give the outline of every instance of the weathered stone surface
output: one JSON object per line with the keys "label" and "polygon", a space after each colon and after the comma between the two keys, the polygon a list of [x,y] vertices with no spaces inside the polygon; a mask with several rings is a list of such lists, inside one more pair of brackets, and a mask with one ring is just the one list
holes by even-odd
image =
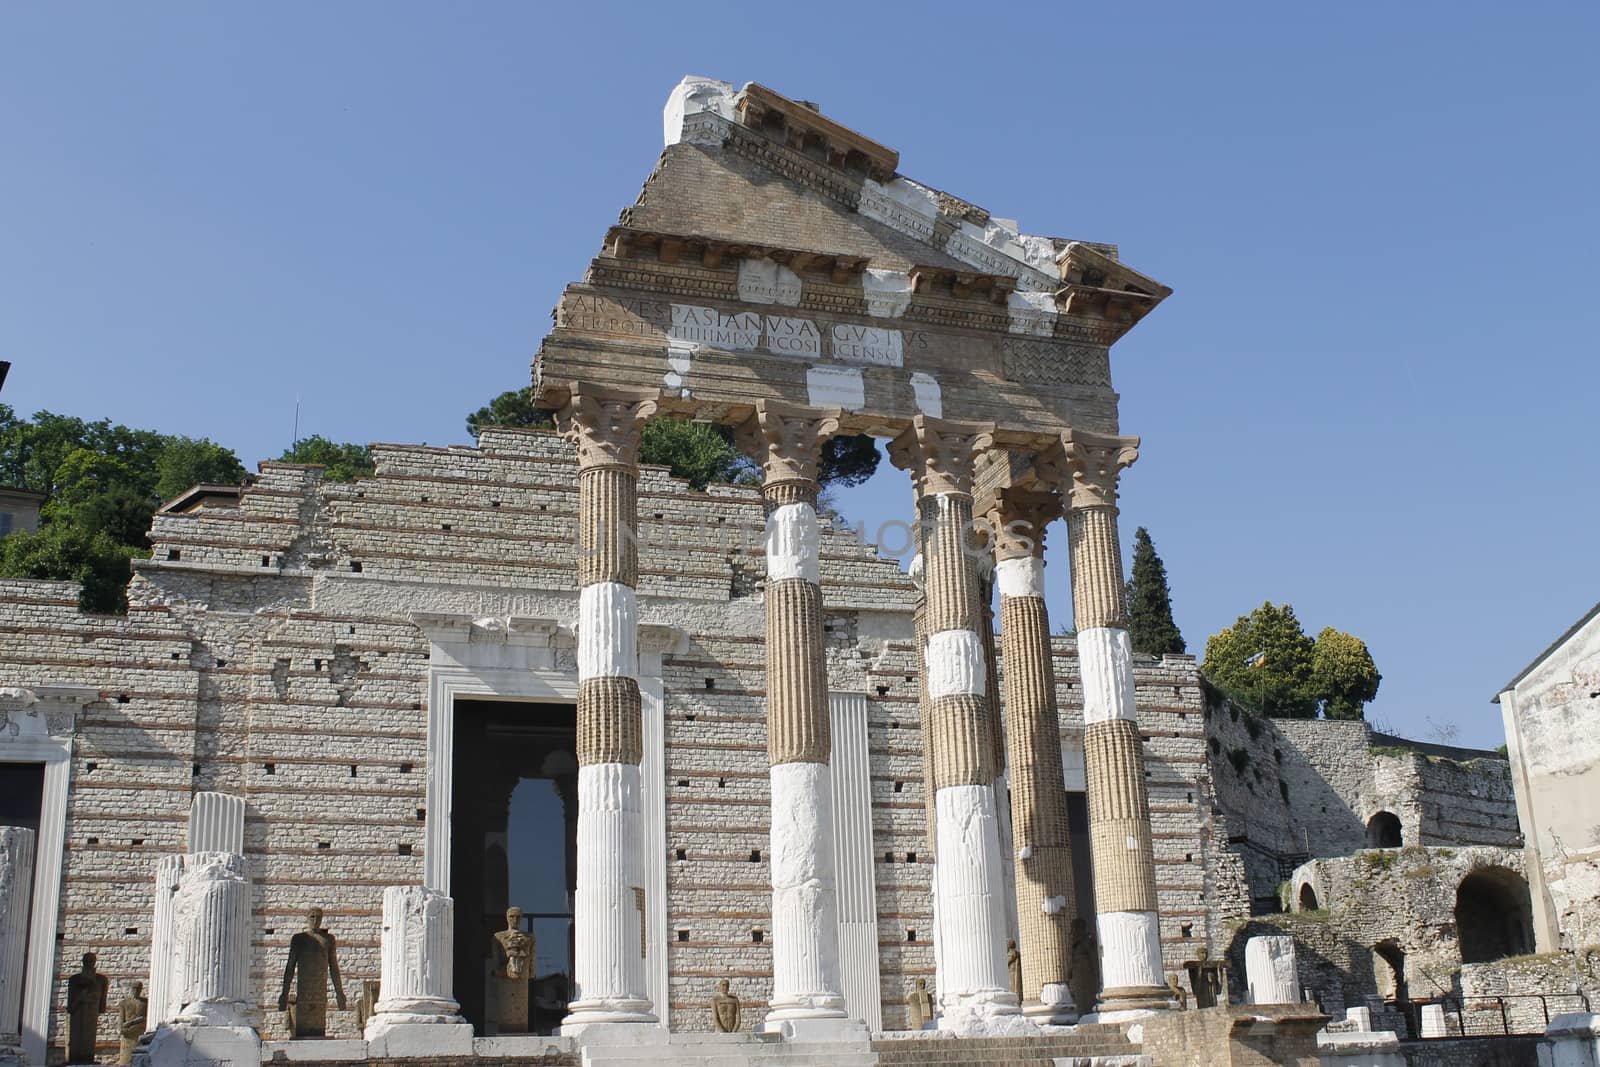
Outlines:
{"label": "weathered stone surface", "polygon": [[29,935],[29,920],[34,866],[35,832],[24,827],[0,826],[0,1055],[21,1055],[21,1013]]}
{"label": "weathered stone surface", "polygon": [[1298,1004],[1302,998],[1296,963],[1295,941],[1289,937],[1258,936],[1250,939],[1246,945],[1246,965],[1249,1003],[1259,1005]]}

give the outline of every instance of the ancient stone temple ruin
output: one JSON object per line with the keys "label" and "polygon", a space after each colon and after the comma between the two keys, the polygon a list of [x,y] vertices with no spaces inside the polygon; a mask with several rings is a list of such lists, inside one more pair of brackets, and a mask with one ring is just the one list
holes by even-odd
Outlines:
{"label": "ancient stone temple ruin", "polygon": [[[1510,779],[1502,768],[1371,784],[1292,725],[1246,725],[1207,691],[1190,656],[1135,657],[1126,628],[1117,485],[1139,452],[1119,422],[1110,348],[1170,293],[1103,243],[1032,235],[975,205],[901,175],[898,153],[773,90],[688,77],[670,93],[660,160],[595,257],[561,296],[532,375],[553,430],[484,429],[474,447],[374,446],[375,476],[333,484],[316,468],[267,462],[245,487],[203,487],[162,509],[121,618],[81,613],[70,583],[0,582],[0,824],[0,993],[0,1054],[31,1065],[61,1062],[71,1033],[144,1064],[535,1057],[544,1063],[883,1063],[962,1062],[1083,1062],[1222,1063],[1247,1044],[1275,1062],[1316,1062],[1321,995],[1343,1012],[1367,993],[1358,967],[1323,969],[1278,928],[1241,928],[1298,865],[1362,849],[1366,807],[1386,806],[1435,846],[1459,842],[1434,808],[1442,791]],[[818,507],[818,456],[833,437],[874,436],[906,479],[909,574]],[[697,490],[638,459],[643,427],[661,417],[721,423],[763,471],[762,484]],[[1487,785],[1474,845],[1521,846],[1510,790]],[[121,1014],[66,997],[69,978],[91,951]],[[1045,609],[1046,566],[1072,589],[1074,637],[1057,635]],[[1294,807],[1289,781],[1329,811],[1324,825]],[[1282,779],[1265,810],[1255,758]]]}

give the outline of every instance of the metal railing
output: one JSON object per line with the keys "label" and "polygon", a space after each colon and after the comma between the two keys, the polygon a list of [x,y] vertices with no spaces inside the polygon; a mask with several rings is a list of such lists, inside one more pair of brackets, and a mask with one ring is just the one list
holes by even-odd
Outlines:
{"label": "metal railing", "polygon": [[1408,1038],[1421,1039],[1421,1014],[1425,1004],[1443,1005],[1446,1024],[1446,1037],[1509,1036],[1514,1035],[1543,1034],[1552,1018],[1562,1013],[1591,1011],[1589,995],[1581,991],[1559,994],[1507,994],[1495,996],[1446,996],[1430,1001],[1414,1001],[1394,1007],[1405,1012]]}

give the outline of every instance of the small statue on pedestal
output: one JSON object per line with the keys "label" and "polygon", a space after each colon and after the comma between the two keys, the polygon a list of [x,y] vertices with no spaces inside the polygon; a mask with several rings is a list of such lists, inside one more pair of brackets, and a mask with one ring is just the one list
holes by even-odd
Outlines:
{"label": "small statue on pedestal", "polygon": [[1022,995],[1022,972],[1020,956],[1015,939],[1008,939],[1007,944],[1006,959],[1009,987],[1012,993],[1021,999]]}
{"label": "small statue on pedestal", "polygon": [[915,981],[914,989],[907,1000],[909,1026],[911,1030],[923,1030],[934,1017],[933,999],[926,986],[926,978],[918,977]]}
{"label": "small statue on pedestal", "polygon": [[536,944],[533,936],[523,931],[521,927],[523,912],[520,907],[509,907],[506,913],[507,928],[495,934],[496,969],[493,983],[494,993],[493,1004],[498,1033],[524,1033],[528,1031],[529,1015],[529,986],[534,966]]}
{"label": "small statue on pedestal", "polygon": [[92,1064],[96,1062],[95,1055],[99,1015],[107,1010],[109,980],[96,971],[96,954],[87,952],[81,958],[82,970],[69,977],[67,985],[67,1010],[69,1018],[68,1064]]}
{"label": "small statue on pedestal", "polygon": [[1070,954],[1068,974],[1068,984],[1073,999],[1080,1011],[1088,1012],[1095,1001],[1100,985],[1098,948],[1094,935],[1090,932],[1086,920],[1080,917],[1072,920],[1070,932]]}
{"label": "small statue on pedestal", "polygon": [[741,1008],[739,998],[730,992],[730,981],[725,978],[719,980],[716,993],[712,999],[712,1019],[715,1031],[722,1033],[736,1033],[739,1028]]}
{"label": "small statue on pedestal", "polygon": [[1167,977],[1167,986],[1180,1010],[1186,1011],[1188,1006],[1187,995],[1180,985],[1179,977],[1176,972],[1168,972]]}
{"label": "small statue on pedestal", "polygon": [[[326,1035],[327,985],[331,976],[338,1010],[346,1010],[346,1001],[337,960],[335,937],[321,925],[324,913],[321,908],[314,907],[308,910],[306,928],[292,936],[278,1004],[279,1010],[285,1011],[291,1038],[322,1038]],[[290,1007],[289,994],[292,982],[295,988],[294,1004]]]}
{"label": "small statue on pedestal", "polygon": [[118,1065],[131,1065],[132,1056],[138,1041],[147,1028],[148,1000],[143,994],[143,982],[135,981],[130,984],[130,993],[118,1004],[121,1020],[119,1034],[120,1042]]}

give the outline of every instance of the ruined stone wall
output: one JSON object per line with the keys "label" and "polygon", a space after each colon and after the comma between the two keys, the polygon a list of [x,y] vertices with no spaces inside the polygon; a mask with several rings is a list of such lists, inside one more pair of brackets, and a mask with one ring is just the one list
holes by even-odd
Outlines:
{"label": "ruined stone wall", "polygon": [[1281,885],[1297,865],[1310,858],[1348,856],[1368,846],[1367,823],[1378,812],[1391,812],[1401,821],[1402,844],[1519,846],[1521,842],[1509,765],[1493,754],[1424,744],[1373,733],[1363,721],[1270,719],[1254,716],[1228,701],[1217,700],[1207,707],[1207,749],[1220,807],[1227,817],[1231,846],[1245,864],[1255,913],[1275,911]]}
{"label": "ruined stone wall", "polygon": [[[487,430],[478,449],[375,445],[378,476],[346,484],[325,484],[318,469],[268,463],[235,508],[156,517],[153,559],[138,566],[127,617],[84,616],[68,583],[0,582],[0,685],[73,684],[100,690],[81,715],[72,769],[55,1004],[80,953],[95,950],[116,994],[147,975],[153,863],[160,854],[183,851],[191,794],[214,789],[246,798],[246,849],[252,880],[251,970],[269,1037],[284,1033],[275,1002],[288,942],[308,905],[324,906],[353,1002],[362,977],[377,977],[382,887],[422,881],[427,840],[427,729],[431,641],[412,613],[553,620],[556,669],[574,669],[571,627],[577,616],[573,543],[577,475],[568,444],[548,433]],[[754,1012],[770,992],[770,922],[760,494],[721,485],[695,494],[662,470],[648,467],[641,477],[641,622],[680,630],[678,647],[663,657],[669,989],[674,1029],[702,1029],[715,979],[729,976]],[[866,695],[883,1024],[903,1027],[905,995],[915,977],[933,977],[932,925],[910,581],[842,528],[824,522],[821,568],[830,690]],[[1226,940],[1225,922],[1245,912],[1243,868],[1228,849],[1205,749],[1204,704],[1192,656],[1138,661],[1134,672],[1151,796],[1164,953],[1169,970]],[[1054,639],[1066,760],[1081,792],[1081,693],[1074,642]],[[355,1034],[355,1012],[332,1012],[330,1035]],[[105,1016],[102,1041],[113,1046],[112,1015]]]}

